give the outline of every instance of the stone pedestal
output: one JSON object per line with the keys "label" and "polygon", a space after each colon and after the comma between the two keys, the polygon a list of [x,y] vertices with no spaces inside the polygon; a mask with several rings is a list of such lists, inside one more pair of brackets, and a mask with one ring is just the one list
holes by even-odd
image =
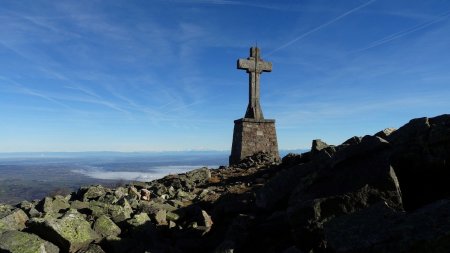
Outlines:
{"label": "stone pedestal", "polygon": [[280,159],[278,149],[277,139],[275,125],[275,120],[271,119],[259,119],[243,118],[234,121],[234,127],[232,149],[229,159],[229,165],[237,164],[237,163],[244,158],[259,152],[265,152],[273,155],[278,162]]}

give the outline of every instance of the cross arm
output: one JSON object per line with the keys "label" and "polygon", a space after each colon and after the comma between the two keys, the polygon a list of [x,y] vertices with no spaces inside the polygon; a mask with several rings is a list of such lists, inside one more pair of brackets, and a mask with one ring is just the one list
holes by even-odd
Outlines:
{"label": "cross arm", "polygon": [[255,65],[255,60],[253,59],[247,60],[249,59],[239,59],[237,62],[237,68],[240,69],[246,70],[250,72],[271,72],[272,70],[272,64],[271,62],[257,61],[256,66]]}
{"label": "cross arm", "polygon": [[252,64],[252,62],[254,66],[254,61],[252,61],[245,59],[238,59],[237,63],[237,67],[238,69],[249,70],[253,67]]}

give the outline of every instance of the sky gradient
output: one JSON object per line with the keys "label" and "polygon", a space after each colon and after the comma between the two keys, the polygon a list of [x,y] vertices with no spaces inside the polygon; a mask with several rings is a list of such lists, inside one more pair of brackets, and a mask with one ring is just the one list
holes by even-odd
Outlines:
{"label": "sky gradient", "polygon": [[412,118],[448,113],[450,106],[450,1],[438,0],[422,1],[416,0],[276,1],[177,0],[98,1],[94,0],[66,1],[0,1],[0,152],[91,151],[231,150],[233,120],[243,117],[248,101],[248,74],[236,68],[236,59],[248,57],[249,47],[257,43],[262,51],[262,59],[273,62],[273,71],[261,75],[261,105],[265,117],[276,119],[279,149],[310,148],[311,140],[319,138],[331,144],[339,144],[352,136],[372,134],[386,127],[399,127]]}

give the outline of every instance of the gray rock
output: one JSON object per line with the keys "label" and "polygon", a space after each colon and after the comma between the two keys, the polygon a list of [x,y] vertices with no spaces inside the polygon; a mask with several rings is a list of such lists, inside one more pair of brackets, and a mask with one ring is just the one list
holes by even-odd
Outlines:
{"label": "gray rock", "polygon": [[42,239],[36,235],[18,231],[5,231],[2,233],[0,233],[0,252],[17,253],[59,253],[59,248],[53,244]]}
{"label": "gray rock", "polygon": [[379,137],[383,139],[385,139],[390,135],[398,129],[392,128],[387,128],[383,130],[376,133],[375,136]]}
{"label": "gray rock", "polygon": [[313,154],[318,152],[325,148],[329,147],[329,145],[321,140],[320,139],[316,139],[312,141],[312,146],[311,151]]}

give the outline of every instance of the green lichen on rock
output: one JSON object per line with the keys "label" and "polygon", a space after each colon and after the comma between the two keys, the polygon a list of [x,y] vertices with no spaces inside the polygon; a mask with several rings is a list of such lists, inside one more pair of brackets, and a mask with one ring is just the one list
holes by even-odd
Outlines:
{"label": "green lichen on rock", "polygon": [[0,252],[21,253],[59,253],[59,248],[53,244],[44,240],[39,237],[35,235],[23,232],[17,231],[6,231],[0,234]]}
{"label": "green lichen on rock", "polygon": [[109,190],[109,189],[99,185],[96,186],[84,187],[79,190],[79,195],[83,196],[82,197],[82,200],[85,201],[94,200],[100,198],[100,197],[105,195]]}
{"label": "green lichen on rock", "polygon": [[95,222],[93,226],[94,231],[96,231],[96,232],[104,237],[111,236],[117,236],[121,233],[121,229],[107,216],[105,215],[101,215]]}
{"label": "green lichen on rock", "polygon": [[46,197],[39,202],[37,206],[38,210],[45,213],[57,213],[61,210],[67,209],[71,206],[70,205],[65,197],[61,196],[58,195],[53,198],[49,197]]}
{"label": "green lichen on rock", "polygon": [[136,227],[141,226],[147,223],[148,222],[150,222],[150,218],[147,213],[141,213],[134,215],[134,217],[128,220],[127,219],[127,223],[133,227]]}
{"label": "green lichen on rock", "polygon": [[59,246],[63,251],[74,252],[87,246],[93,241],[99,238],[98,234],[90,228],[90,223],[84,219],[83,215],[72,209],[63,216],[64,217],[58,219],[49,217],[45,219],[39,218],[31,219],[29,223],[29,227],[32,232],[53,243]]}
{"label": "green lichen on rock", "polygon": [[0,233],[1,231],[10,230],[21,230],[25,227],[25,223],[28,219],[28,217],[24,211],[20,209],[15,208],[9,205],[0,204]]}

